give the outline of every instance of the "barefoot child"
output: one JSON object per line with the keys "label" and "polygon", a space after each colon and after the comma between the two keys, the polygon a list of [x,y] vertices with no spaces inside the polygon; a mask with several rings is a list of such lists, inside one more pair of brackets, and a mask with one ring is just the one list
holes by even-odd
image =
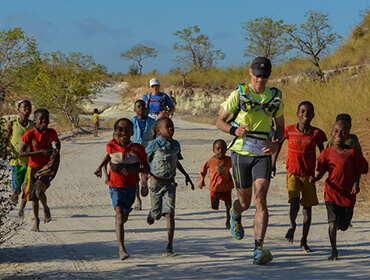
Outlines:
{"label": "barefoot child", "polygon": [[[60,151],[61,145],[56,131],[52,128],[48,128],[49,122],[49,111],[45,109],[37,109],[34,113],[34,124],[35,128],[26,132],[22,138],[22,142],[19,154],[22,157],[29,157],[27,173],[27,183],[23,195],[24,199],[28,201],[32,201],[33,211],[35,219],[35,223],[32,230],[38,232],[40,221],[38,213],[39,213],[39,200],[44,207],[44,223],[47,223],[51,221],[51,217],[50,210],[47,204],[47,198],[45,194],[46,189],[50,186],[50,181],[55,175],[55,173],[46,174],[46,176],[42,175],[38,172],[47,166],[51,160],[51,156],[56,148],[57,153]],[[52,143],[55,143],[55,148],[52,147]],[[28,147],[30,151],[26,151]]]}
{"label": "barefoot child", "polygon": [[219,209],[219,201],[222,200],[225,202],[226,212],[226,222],[225,224],[227,229],[230,229],[230,212],[232,199],[231,198],[231,191],[234,186],[232,178],[229,170],[232,168],[231,158],[225,155],[227,149],[227,145],[225,141],[221,139],[219,139],[213,142],[213,148],[214,156],[210,157],[206,162],[202,168],[200,173],[201,175],[199,185],[201,189],[205,186],[205,177],[209,168],[209,178],[210,184],[209,188],[211,192],[211,203],[212,209],[217,210]]}
{"label": "barefoot child", "polygon": [[[137,100],[134,105],[134,112],[137,114],[131,120],[133,124],[133,134],[132,143],[138,143],[146,147],[149,141],[153,140],[155,120],[147,115],[147,110],[145,102],[142,100]],[[147,174],[140,174],[141,180],[141,190],[142,196],[147,196],[148,192],[147,179]],[[136,189],[136,198],[137,202],[134,208],[136,210],[142,210],[142,202],[140,196],[140,190],[139,185]]]}
{"label": "barefoot child", "polygon": [[149,143],[146,149],[148,155],[148,159],[151,169],[149,174],[151,179],[150,187],[151,205],[152,206],[147,218],[147,223],[150,225],[154,223],[154,220],[158,220],[163,216],[165,216],[167,220],[168,241],[166,249],[166,256],[173,256],[173,239],[175,227],[174,214],[175,216],[175,206],[176,188],[177,184],[175,183],[176,167],[185,177],[186,186],[189,182],[193,191],[194,190],[194,186],[189,176],[182,166],[179,160],[183,159],[179,142],[173,139],[174,127],[172,120],[166,116],[156,121],[155,126],[155,130],[158,137]]}
{"label": "barefoot child", "polygon": [[110,166],[108,179],[108,183],[111,197],[116,214],[115,218],[116,234],[119,247],[120,260],[126,260],[129,256],[124,245],[124,225],[128,219],[129,214],[132,210],[131,207],[135,199],[136,185],[139,181],[139,173],[149,173],[149,166],[147,162],[147,156],[144,147],[139,144],[130,142],[133,134],[133,124],[129,119],[123,118],[117,121],[114,126],[114,136],[116,137],[107,144],[107,150],[108,154],[98,168],[94,173],[98,177],[102,177],[102,170],[110,161]]}
{"label": "barefoot child", "polygon": [[96,107],[94,110],[93,119],[94,135],[94,137],[98,137],[98,129],[100,125],[99,118],[98,110]]}
{"label": "barefoot child", "polygon": [[[7,135],[11,145],[11,155],[12,177],[12,199],[14,203],[18,203],[18,198],[21,191],[21,187],[24,182],[26,178],[27,169],[28,165],[28,157],[20,157],[19,152],[21,145],[21,140],[26,131],[33,129],[34,125],[33,121],[28,119],[30,115],[32,108],[30,100],[22,100],[18,105],[18,110],[19,114],[17,120],[11,121],[8,125],[8,133]],[[19,216],[23,216],[23,211],[27,202],[22,198],[21,206],[20,207]]]}
{"label": "barefoot child", "polygon": [[324,150],[319,157],[316,177],[311,176],[310,181],[313,183],[321,179],[327,171],[329,174],[325,184],[325,201],[329,225],[329,236],[332,249],[331,256],[327,259],[332,260],[338,260],[338,253],[336,239],[338,229],[345,231],[350,226],[357,194],[356,183],[359,179],[360,174],[366,174],[368,171],[368,163],[364,157],[352,148],[345,144],[345,142],[349,135],[350,126],[347,122],[339,121],[334,124],[331,134],[333,141],[333,146]]}
{"label": "barefoot child", "polygon": [[309,182],[309,177],[315,174],[316,156],[316,145],[321,152],[324,148],[323,144],[327,139],[325,133],[321,130],[315,127],[311,126],[311,122],[314,117],[314,107],[312,103],[305,100],[299,104],[297,114],[298,120],[298,124],[289,125],[285,127],[284,140],[288,139],[288,153],[286,165],[287,171],[287,188],[289,197],[290,209],[289,213],[290,223],[290,227],[285,237],[289,243],[293,243],[296,226],[296,219],[300,208],[299,204],[302,205],[303,222],[302,237],[300,242],[300,246],[304,252],[312,252],[307,243],[307,239],[312,218],[312,206],[317,205],[318,201],[315,185]]}

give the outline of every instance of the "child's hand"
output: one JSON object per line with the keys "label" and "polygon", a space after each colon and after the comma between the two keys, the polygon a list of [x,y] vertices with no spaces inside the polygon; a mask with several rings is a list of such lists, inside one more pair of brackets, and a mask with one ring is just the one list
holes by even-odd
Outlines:
{"label": "child's hand", "polygon": [[310,176],[309,179],[309,183],[312,183],[313,184],[317,181],[314,176]]}
{"label": "child's hand", "polygon": [[351,193],[351,194],[355,194],[355,195],[359,193],[360,190],[358,182],[355,182],[355,183],[352,188]]}
{"label": "child's hand", "polygon": [[100,178],[102,177],[102,172],[101,168],[99,168],[94,172],[94,176],[95,175]]}
{"label": "child's hand", "polygon": [[204,184],[200,182],[198,186],[200,189],[204,189],[203,188],[205,185]]}
{"label": "child's hand", "polygon": [[276,165],[274,162],[271,167],[271,178],[274,178],[276,174]]}
{"label": "child's hand", "polygon": [[190,182],[191,188],[192,190],[196,189],[194,187],[193,181],[192,183],[191,179],[189,175],[186,175],[185,178],[185,182],[187,187]]}

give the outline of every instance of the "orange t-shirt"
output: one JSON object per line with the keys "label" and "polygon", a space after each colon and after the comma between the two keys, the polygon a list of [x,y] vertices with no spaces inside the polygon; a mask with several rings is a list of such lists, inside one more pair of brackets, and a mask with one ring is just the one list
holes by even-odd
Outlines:
{"label": "orange t-shirt", "polygon": [[229,170],[231,169],[232,165],[231,161],[231,157],[226,156],[222,159],[218,159],[214,156],[211,156],[206,162],[202,168],[200,174],[201,174],[200,181],[201,184],[204,185],[204,180],[209,168],[209,174],[210,184],[209,189],[213,192],[225,192],[230,190],[234,188],[233,181]]}
{"label": "orange t-shirt", "polygon": [[316,158],[316,146],[328,140],[327,139],[325,133],[321,130],[317,128],[312,126],[308,134],[304,134],[297,130],[296,124],[286,126],[284,135],[288,142],[288,152],[286,166],[287,171],[292,174],[303,177],[306,176],[314,176],[315,172]]}

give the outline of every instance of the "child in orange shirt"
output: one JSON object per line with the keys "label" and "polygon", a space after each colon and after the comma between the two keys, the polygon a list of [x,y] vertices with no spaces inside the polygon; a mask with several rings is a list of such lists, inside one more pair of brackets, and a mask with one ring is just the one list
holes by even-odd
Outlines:
{"label": "child in orange shirt", "polygon": [[231,195],[231,191],[234,187],[233,181],[229,170],[232,168],[231,157],[225,155],[227,149],[227,145],[225,141],[221,139],[217,139],[213,144],[213,151],[215,155],[209,158],[206,162],[202,168],[200,173],[201,175],[199,184],[199,188],[203,188],[205,185],[204,179],[207,174],[208,169],[210,170],[209,175],[210,184],[209,188],[211,192],[211,203],[212,209],[217,210],[219,209],[219,201],[222,200],[225,202],[226,212],[226,228],[230,230],[230,210],[232,202]]}

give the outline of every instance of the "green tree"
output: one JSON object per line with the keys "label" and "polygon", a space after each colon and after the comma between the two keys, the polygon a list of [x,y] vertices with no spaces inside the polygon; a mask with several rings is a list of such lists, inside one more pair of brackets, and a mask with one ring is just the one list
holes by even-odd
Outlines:
{"label": "green tree", "polygon": [[[15,29],[4,30],[0,30],[0,104],[4,102],[5,98],[13,93],[16,87],[24,81],[20,77],[30,77],[29,69],[39,57],[40,53],[37,49],[36,41],[31,37],[26,36],[24,32],[21,28],[13,28]],[[28,72],[28,75],[20,75],[21,72]]]}
{"label": "green tree", "polygon": [[175,43],[172,48],[179,53],[178,54],[175,60],[187,72],[192,69],[195,69],[199,71],[212,68],[218,60],[222,60],[225,58],[225,54],[220,51],[222,50],[213,50],[214,46],[211,42],[211,39],[206,35],[200,33],[200,28],[196,25],[191,27],[176,31],[173,35],[177,37],[180,41]]}
{"label": "green tree", "polygon": [[307,56],[312,64],[315,66],[315,75],[317,80],[324,81],[324,76],[319,63],[322,56],[340,39],[339,35],[332,31],[332,27],[328,23],[328,14],[324,14],[317,11],[310,10],[304,14],[307,19],[298,29],[296,24],[286,25],[286,32],[289,36],[291,40],[291,47],[299,51]]}
{"label": "green tree", "polygon": [[[121,57],[125,60],[132,60],[137,62],[139,69],[139,75],[141,75],[143,66],[141,63],[141,61],[147,58],[153,58],[157,57],[157,51],[153,48],[148,47],[140,44],[138,44],[133,47],[124,53],[121,54]],[[132,71],[132,68],[130,68],[130,71]]]}
{"label": "green tree", "polygon": [[96,65],[91,56],[85,56],[80,53],[69,53],[67,56],[59,51],[48,54],[46,53],[37,75],[33,80],[29,89],[32,101],[36,106],[45,108],[56,114],[61,114],[66,117],[73,126],[78,127],[79,123],[79,115],[81,108],[86,102],[90,102],[97,92],[101,89],[103,85],[101,81],[103,72],[101,65]]}
{"label": "green tree", "polygon": [[287,38],[287,34],[285,32],[285,26],[283,20],[275,21],[268,17],[263,17],[259,18],[252,19],[242,24],[242,28],[244,29],[243,33],[247,42],[249,42],[245,50],[244,57],[254,57],[261,56],[269,58],[270,60],[274,60],[283,55],[291,48]]}

